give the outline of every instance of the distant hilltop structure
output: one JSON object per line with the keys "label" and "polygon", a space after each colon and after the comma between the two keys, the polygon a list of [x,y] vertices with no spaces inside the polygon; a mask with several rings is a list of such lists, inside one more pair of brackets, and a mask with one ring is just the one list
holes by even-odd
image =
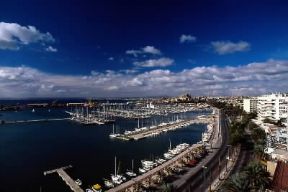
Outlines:
{"label": "distant hilltop structure", "polygon": [[189,94],[183,94],[185,95],[181,95],[176,97],[165,98],[161,98],[160,101],[164,103],[176,103],[191,102],[192,100],[192,96]]}

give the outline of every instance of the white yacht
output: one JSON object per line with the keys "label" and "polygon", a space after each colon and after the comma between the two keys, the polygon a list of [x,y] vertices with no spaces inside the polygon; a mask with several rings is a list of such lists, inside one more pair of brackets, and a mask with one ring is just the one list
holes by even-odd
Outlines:
{"label": "white yacht", "polygon": [[119,136],[121,135],[119,133],[115,133],[115,127],[113,123],[113,132],[108,136],[111,138],[115,138]]}
{"label": "white yacht", "polygon": [[143,174],[143,173],[147,172],[145,169],[141,168],[139,168],[139,173]]}
{"label": "white yacht", "polygon": [[82,185],[82,181],[80,179],[76,179],[78,180],[75,180],[75,183],[80,186]]}
{"label": "white yacht", "polygon": [[113,182],[110,180],[104,179],[104,184],[106,188],[113,188],[114,186]]}
{"label": "white yacht", "polygon": [[112,182],[116,185],[120,185],[122,183],[126,181],[126,177],[125,177],[122,175],[117,174],[116,167],[117,169],[117,159],[115,155],[115,169],[114,174],[111,175]]}
{"label": "white yacht", "polygon": [[134,161],[132,158],[132,165],[131,170],[127,170],[126,172],[126,176],[127,175],[130,177],[136,177],[137,175],[138,174],[134,173]]}

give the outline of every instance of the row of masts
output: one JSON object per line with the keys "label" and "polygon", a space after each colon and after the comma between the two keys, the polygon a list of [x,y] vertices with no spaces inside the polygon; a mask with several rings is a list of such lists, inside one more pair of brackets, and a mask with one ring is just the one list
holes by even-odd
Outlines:
{"label": "row of masts", "polygon": [[[198,109],[197,107],[182,105],[154,105],[150,103],[149,105],[125,103],[103,103],[96,106],[89,106],[90,112],[95,115],[104,119],[126,118],[131,118],[135,119],[140,118],[148,118],[157,115],[166,116],[164,115],[182,113],[190,111],[194,111]],[[76,110],[80,111],[77,107]],[[82,107],[82,112],[83,110],[83,105]]]}
{"label": "row of masts", "polygon": [[[137,128],[134,129],[137,129],[146,128],[146,126],[144,126],[144,121],[145,120],[141,119],[141,128],[140,125],[140,118],[138,118],[137,123]],[[116,134],[115,128],[115,124],[113,122],[112,134],[111,132],[110,137],[116,137],[120,135],[118,131],[117,132]],[[184,117],[180,116],[183,117],[179,119],[179,115],[177,114],[176,116],[172,116],[171,119],[171,121],[168,119],[169,120],[165,122],[176,122],[177,122]],[[153,127],[158,125],[161,123],[157,123],[157,121],[155,117],[152,121],[151,119],[151,125],[147,127]],[[160,122],[164,123],[165,121],[164,122],[163,118],[162,116],[162,121]]]}
{"label": "row of masts", "polygon": [[71,120],[84,124],[102,124],[109,123],[114,121],[114,119],[113,119],[104,113],[104,115],[94,110],[89,110],[89,108],[87,105],[85,108],[83,107],[79,109],[80,108],[76,108],[73,112],[72,108],[71,111],[65,111],[71,116]]}

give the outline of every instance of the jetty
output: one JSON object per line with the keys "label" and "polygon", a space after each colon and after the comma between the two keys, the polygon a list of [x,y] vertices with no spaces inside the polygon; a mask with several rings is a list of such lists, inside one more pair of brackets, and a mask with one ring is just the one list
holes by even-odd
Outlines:
{"label": "jetty", "polygon": [[26,120],[2,120],[1,124],[13,124],[28,123],[44,122],[55,121],[59,121],[68,120],[71,118],[54,118],[50,119],[42,119]]}
{"label": "jetty", "polygon": [[70,168],[72,168],[72,165],[68,165],[68,166],[63,167],[47,171],[44,172],[44,176],[57,172],[58,174],[67,185],[69,186],[72,191],[77,192],[84,192],[84,190],[78,185],[76,183],[65,171],[65,169]]}
{"label": "jetty", "polygon": [[144,130],[138,131],[132,131],[129,133],[125,134],[120,134],[115,137],[115,138],[123,140],[137,140],[144,139],[144,138],[157,135],[163,132],[165,132],[181,128],[188,126],[192,124],[198,124],[202,123],[204,124],[208,124],[211,122],[213,122],[213,118],[209,117],[204,118],[202,117],[198,117],[198,118],[186,120],[178,120],[174,122],[170,123],[160,124],[159,125],[154,127],[155,128],[148,128]]}

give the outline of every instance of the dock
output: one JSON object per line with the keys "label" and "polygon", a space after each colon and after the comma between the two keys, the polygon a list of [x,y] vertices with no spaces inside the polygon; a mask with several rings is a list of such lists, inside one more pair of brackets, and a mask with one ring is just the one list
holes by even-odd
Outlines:
{"label": "dock", "polygon": [[193,145],[181,153],[164,163],[145,173],[118,186],[107,191],[108,192],[113,192],[126,191],[126,189],[132,188],[136,186],[146,180],[148,180],[154,175],[156,175],[174,165],[181,161],[184,158],[191,155],[197,148],[199,148],[203,147],[203,144],[195,144]]}
{"label": "dock", "polygon": [[1,124],[14,124],[27,123],[31,123],[42,122],[57,121],[68,120],[71,118],[55,118],[53,119],[42,119],[26,120],[19,120],[9,121],[3,120],[3,123]]}
{"label": "dock", "polygon": [[160,134],[160,133],[169,131],[181,128],[188,126],[192,124],[202,123],[207,124],[210,122],[212,122],[212,119],[196,118],[195,119],[185,120],[180,121],[170,124],[164,125],[160,125],[155,128],[151,129],[148,129],[144,131],[142,131],[126,134],[122,134],[116,137],[115,138],[123,140],[137,140],[144,139],[144,138]]}
{"label": "dock", "polygon": [[65,171],[65,169],[70,168],[72,168],[72,165],[68,165],[70,166],[67,166],[51,170],[43,172],[45,176],[49,174],[51,174],[57,172],[58,174],[62,179],[70,188],[72,191],[77,192],[84,192],[84,190],[78,185],[76,183]]}

